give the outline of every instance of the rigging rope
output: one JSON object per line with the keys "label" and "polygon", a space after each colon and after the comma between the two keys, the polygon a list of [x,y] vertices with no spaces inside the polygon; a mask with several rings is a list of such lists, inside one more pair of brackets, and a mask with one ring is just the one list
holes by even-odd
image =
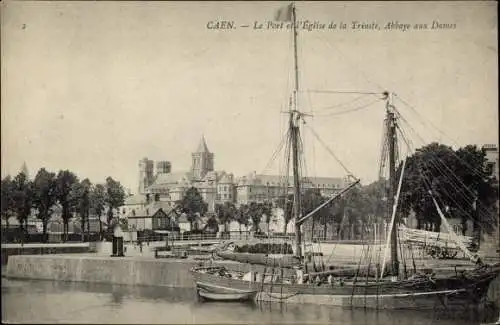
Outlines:
{"label": "rigging rope", "polygon": [[[450,140],[454,145],[459,147],[458,143],[450,137],[448,136],[442,131],[430,122],[430,120],[424,118],[415,108],[400,97],[396,94],[394,94],[400,101],[414,112],[421,120],[421,124],[426,127],[425,122],[426,122],[436,130]],[[453,155],[455,155],[464,165],[464,166],[477,176],[484,176],[483,171],[473,167],[464,160],[462,159],[453,151]],[[473,162],[477,163],[477,160]]]}
{"label": "rigging rope", "polygon": [[[346,218],[345,219],[345,214],[344,212],[341,221],[339,225],[339,230],[337,235],[340,236],[341,233],[343,233],[344,221]],[[337,246],[340,241],[341,240],[337,239],[331,253],[328,258],[326,262],[327,263],[329,262],[331,258],[334,254],[335,250]]]}
{"label": "rigging rope", "polygon": [[341,166],[344,170],[345,171],[347,172],[348,176],[351,176],[355,178],[353,173],[347,168],[333,152],[321,139],[315,131],[304,121],[304,125],[310,129],[312,133],[315,137],[325,148],[334,158]]}
{"label": "rigging rope", "polygon": [[[321,108],[318,108],[318,110],[330,110],[339,108],[344,106],[349,105],[358,101],[363,98],[370,96],[369,94],[363,94],[359,96],[358,96],[353,99],[349,101],[333,105]],[[312,92],[307,92],[308,95],[312,94],[310,93]],[[312,106],[312,101],[311,104]]]}
{"label": "rigging rope", "polygon": [[353,112],[361,110],[368,108],[372,105],[380,101],[380,99],[377,99],[375,100],[365,104],[351,109],[347,109],[342,111],[324,114],[316,114],[316,116],[326,117],[342,115],[344,114]]}
{"label": "rigging rope", "polygon": [[441,219],[445,225],[445,226],[450,234],[455,239],[456,243],[467,255],[471,261],[473,261],[478,262],[479,260],[476,256],[472,255],[472,253],[465,247],[463,243],[457,236],[453,231],[451,227],[448,223],[444,217],[434,196],[432,193],[432,183],[427,183],[426,186],[428,187],[428,191]]}
{"label": "rigging rope", "polygon": [[[453,181],[450,185],[452,185],[462,197],[467,200],[474,200],[470,198],[468,199],[463,192],[459,190],[460,186],[458,183],[460,183],[466,191],[467,190],[471,195],[473,199],[477,195],[471,191],[450,169],[443,161],[438,158],[436,158],[440,160],[439,163],[441,165],[451,173],[449,174],[459,182]],[[426,143],[421,136],[414,130],[401,113],[400,111],[396,110],[396,111],[403,122],[405,122],[407,126],[413,133],[418,136],[424,145]],[[491,217],[492,213],[488,211],[480,205],[479,208],[479,213],[484,216],[486,216],[489,220],[493,220]],[[446,176],[443,172],[443,168],[437,167],[436,170],[446,177]],[[433,166],[436,167],[436,165]]]}
{"label": "rigging rope", "polygon": [[323,40],[328,47],[332,50],[340,54],[351,67],[351,68],[355,70],[369,83],[376,86],[377,87],[382,90],[385,90],[378,84],[368,79],[363,71],[361,71],[358,64],[354,64],[349,58],[348,56],[344,55],[344,54],[337,45],[338,45],[338,42],[329,42],[320,32],[319,34],[319,38]]}
{"label": "rigging rope", "polygon": [[[465,210],[461,207],[461,204],[455,200],[455,195],[451,194],[443,188],[442,190],[443,194],[446,194],[449,200],[457,206],[453,207],[458,211],[463,213],[464,216],[469,216],[469,218],[475,221],[479,221],[476,217],[471,217],[469,212]],[[432,164],[437,172],[444,176],[445,176],[443,173],[436,164],[431,161],[428,163]],[[464,199],[464,193],[460,191],[459,190],[454,184],[450,183],[449,185],[450,185],[456,189],[458,194],[460,194]],[[488,220],[489,215],[486,215],[480,211],[476,212],[485,218],[485,220]],[[478,226],[483,230],[484,230],[484,226],[480,223],[478,223]],[[431,177],[425,177],[424,180],[426,180],[430,182]],[[472,202],[467,202],[470,203]]]}
{"label": "rigging rope", "polygon": [[[446,163],[442,161],[439,157],[436,157],[436,163],[431,160],[427,161],[435,168],[433,169],[439,172],[442,176],[446,177],[445,172],[442,167],[448,170],[450,175],[454,177],[458,182],[457,182],[450,177],[448,185],[452,186],[462,198],[468,203],[472,204],[478,199],[477,194],[473,192],[455,175],[453,173],[449,168]],[[479,206],[478,213],[485,217],[489,219],[494,220],[490,218],[491,214],[481,206]],[[460,190],[460,184],[462,184],[464,189],[471,193],[472,197],[469,197],[465,195],[464,191]],[[480,211],[481,207],[486,211]],[[456,201],[454,202],[459,204]]]}
{"label": "rigging rope", "polygon": [[284,145],[285,145],[285,140],[287,140],[289,135],[289,130],[286,130],[288,131],[284,133],[278,145],[278,146],[273,153],[270,159],[266,165],[262,172],[263,173],[267,170],[274,161]]}

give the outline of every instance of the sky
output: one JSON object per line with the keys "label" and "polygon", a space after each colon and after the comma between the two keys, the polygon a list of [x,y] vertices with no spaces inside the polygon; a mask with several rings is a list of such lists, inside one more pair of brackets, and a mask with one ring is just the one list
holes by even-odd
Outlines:
{"label": "sky", "polygon": [[[67,169],[94,182],[102,182],[110,175],[135,192],[138,185],[138,161],[142,158],[171,161],[173,171],[189,170],[192,154],[203,134],[211,152],[215,153],[215,169],[228,171],[240,176],[252,172],[272,174],[280,172],[283,149],[275,162],[271,159],[286,129],[287,110],[294,79],[292,36],[289,30],[266,29],[266,24],[285,3],[271,2],[2,2],[1,103],[1,176],[17,174],[25,161],[32,177],[41,166],[52,171]],[[329,152],[333,152],[348,170],[365,183],[377,179],[385,104],[378,94],[385,90],[395,93],[393,102],[408,123],[401,121],[413,149],[435,140],[457,147],[467,144],[498,144],[498,65],[496,2],[297,2],[297,20],[337,25],[337,29],[298,30],[299,108],[310,114],[303,129],[307,176],[343,177],[347,173]],[[217,21],[234,21],[234,29],[208,29]],[[389,22],[411,25],[411,29],[384,29]],[[368,27],[378,24],[380,29],[351,29],[354,20]],[[433,21],[453,27],[448,29],[430,29]],[[413,30],[414,24],[428,24],[428,30]],[[377,94],[338,94],[345,91]],[[253,29],[255,23],[264,25],[263,29]],[[341,22],[346,24],[346,29],[338,29]]]}

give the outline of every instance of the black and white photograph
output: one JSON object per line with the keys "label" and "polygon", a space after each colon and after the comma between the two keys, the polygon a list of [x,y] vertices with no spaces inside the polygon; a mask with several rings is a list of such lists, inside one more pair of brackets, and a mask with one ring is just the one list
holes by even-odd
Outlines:
{"label": "black and white photograph", "polygon": [[500,325],[499,111],[497,1],[20,1],[1,1],[1,302],[2,324],[171,324]]}

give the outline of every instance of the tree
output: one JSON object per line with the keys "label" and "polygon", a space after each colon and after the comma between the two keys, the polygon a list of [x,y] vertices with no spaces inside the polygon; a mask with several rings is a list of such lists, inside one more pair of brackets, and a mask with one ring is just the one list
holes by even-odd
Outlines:
{"label": "tree", "polygon": [[81,183],[82,188],[83,186],[83,196],[82,194],[80,198],[79,209],[80,214],[82,217],[82,233],[84,232],[85,228],[85,223],[86,221],[87,230],[87,234],[91,233],[90,232],[90,223],[89,219],[90,211],[90,191],[92,187],[92,184],[88,178],[85,178]]}
{"label": "tree", "polygon": [[368,185],[361,187],[367,201],[367,211],[369,215],[376,218],[381,219],[383,218],[386,211],[387,206],[385,197],[386,197],[386,180],[378,180]]}
{"label": "tree", "polygon": [[118,208],[124,204],[125,192],[123,187],[120,182],[116,181],[111,177],[106,178],[106,202],[108,206],[108,226],[113,218],[113,210]]}
{"label": "tree", "polygon": [[[466,185],[469,190],[464,189],[461,194],[456,196],[455,199],[461,210],[467,211],[472,218],[473,222],[473,234],[478,242],[480,238],[482,229],[487,233],[494,231],[494,227],[497,223],[498,213],[494,208],[498,199],[498,182],[493,174],[490,176],[487,168],[487,163],[486,152],[478,148],[474,145],[469,145],[459,148],[456,152],[457,162],[455,171],[460,183]],[[465,215],[462,218],[462,224],[466,226]],[[468,193],[470,199],[467,200]],[[474,194],[473,198],[470,194]]]}
{"label": "tree", "polygon": [[[325,202],[326,199],[322,197],[320,190],[314,188],[312,189],[307,189],[303,195],[301,195],[302,209],[302,216],[305,216],[316,209],[320,205]],[[314,236],[314,231],[315,225],[319,220],[324,221],[326,226],[326,218],[328,215],[328,208],[324,207],[317,211],[312,217],[312,226],[311,228],[312,236]]]}
{"label": "tree", "polygon": [[342,222],[344,218],[345,212],[346,200],[342,196],[337,202],[333,203],[333,204],[330,209],[330,213],[332,217],[332,219],[336,224],[337,225],[336,234],[337,238],[340,238],[340,236],[342,228]]}
{"label": "tree", "polygon": [[250,203],[247,210],[249,216],[252,222],[252,229],[255,233],[259,233],[260,231],[259,225],[261,220],[262,214],[261,208],[258,203],[254,202],[250,202]]}
{"label": "tree", "polygon": [[293,194],[289,194],[287,195],[283,195],[278,198],[277,202],[277,206],[282,209],[283,209],[284,217],[284,229],[283,231],[285,235],[287,232],[287,227],[290,221],[293,217],[293,204],[294,198]]}
{"label": "tree", "polygon": [[20,172],[14,179],[12,185],[12,199],[13,203],[12,207],[15,214],[19,222],[20,226],[21,233],[23,234],[23,239],[26,230],[27,220],[31,212],[32,204],[32,184],[27,178],[26,174]]}
{"label": "tree", "polygon": [[261,204],[261,206],[262,213],[265,217],[265,222],[269,225],[271,219],[273,207],[271,202],[267,201]]}
{"label": "tree", "polygon": [[204,231],[207,232],[214,234],[218,233],[219,229],[219,225],[214,215],[212,215],[207,221],[207,222],[204,228]]}
{"label": "tree", "polygon": [[100,238],[102,241],[103,235],[103,230],[101,218],[105,209],[106,199],[106,192],[105,187],[101,184],[97,184],[90,188],[89,200],[90,210],[93,214],[97,216],[99,221],[99,230]]}
{"label": "tree", "polygon": [[56,194],[56,177],[55,173],[49,172],[44,168],[41,168],[38,172],[34,180],[33,185],[33,203],[34,207],[38,210],[38,218],[42,221],[43,227],[43,232],[44,242],[48,241],[47,240],[47,224],[51,216],[52,212],[52,208],[57,201]]}
{"label": "tree", "polygon": [[233,203],[229,202],[225,202],[222,204],[216,204],[215,208],[215,212],[219,221],[224,227],[224,233],[227,234],[227,225],[230,221],[235,219],[236,212],[236,208]]}
{"label": "tree", "polygon": [[87,226],[87,232],[89,232],[89,221],[90,199],[90,193],[92,185],[90,181],[87,178],[80,182],[74,183],[70,195],[71,199],[74,203],[75,210],[79,214],[81,222],[82,237],[82,241],[84,240],[85,226]]}
{"label": "tree", "polygon": [[1,218],[5,220],[8,228],[9,226],[9,218],[13,215],[14,209],[14,201],[13,199],[14,185],[13,181],[10,176],[8,176],[1,180],[1,206],[0,204],[1,212]]}
{"label": "tree", "polygon": [[[462,221],[464,234],[467,219],[473,219],[474,231],[478,238],[480,227],[488,232],[492,231],[491,223],[494,218],[488,211],[495,203],[498,191],[495,180],[490,179],[484,169],[486,159],[485,154],[475,146],[466,146],[455,151],[450,147],[442,144],[432,143],[419,149],[407,160],[405,174],[400,196],[402,213],[408,215],[412,210],[416,215],[418,223],[417,227],[440,232],[441,220],[432,198],[435,198],[444,214],[448,217],[453,216],[460,217]],[[397,173],[400,174],[401,166]],[[432,191],[432,195],[428,191]]]}
{"label": "tree", "polygon": [[243,224],[246,228],[248,226],[249,222],[248,205],[244,204],[241,204],[238,209],[237,209],[235,218],[238,223],[239,223],[239,228],[240,234],[241,236],[241,227]]}
{"label": "tree", "polygon": [[75,185],[79,183],[77,176],[73,173],[68,170],[62,170],[58,172],[56,179],[56,196],[58,201],[62,208],[62,217],[64,225],[64,241],[67,241],[68,237],[68,225],[69,221],[72,216],[72,211],[79,199],[77,196],[79,192],[74,190]]}
{"label": "tree", "polygon": [[195,187],[190,187],[186,192],[182,199],[177,203],[178,210],[183,213],[186,213],[187,218],[190,223],[191,230],[193,227],[193,223],[196,217],[196,214],[202,215],[207,212],[208,207],[207,203],[204,202],[203,198],[199,192]]}

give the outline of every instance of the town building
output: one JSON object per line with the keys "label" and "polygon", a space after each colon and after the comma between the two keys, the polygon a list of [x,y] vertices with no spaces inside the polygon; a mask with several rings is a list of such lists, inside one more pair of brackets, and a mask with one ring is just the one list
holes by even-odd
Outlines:
{"label": "town building", "polygon": [[498,182],[499,178],[499,155],[498,146],[497,146],[493,144],[486,144],[482,146],[482,149],[485,153],[487,162],[485,167],[486,171],[490,176],[495,177]]}
{"label": "town building", "polygon": [[[498,214],[499,208],[499,201],[497,198],[496,205],[493,211],[489,212],[496,216],[497,220],[496,225],[493,225],[494,229],[496,226],[496,231],[494,231],[490,234],[483,234],[483,240],[481,248],[484,253],[498,256],[498,253],[500,253],[500,218]],[[485,144],[482,148],[486,155],[486,160],[487,160],[485,168],[487,173],[496,180],[496,184],[498,187],[499,177],[499,154],[497,145],[489,144]]]}
{"label": "town building", "polygon": [[169,161],[159,161],[157,162],[156,163],[156,174],[167,174],[171,172],[171,162]]}
{"label": "town building", "polygon": [[[195,152],[192,153],[192,163],[189,171],[172,172],[170,163],[163,165],[162,172],[158,172],[158,163],[156,176],[149,178],[153,173],[151,169],[154,162],[145,158],[139,163],[140,169],[140,182],[141,186],[149,184],[144,190],[144,195],[149,195],[172,204],[182,199],[187,190],[192,187],[197,188],[203,198],[208,205],[208,212],[214,212],[216,204],[222,204],[226,202],[234,203],[238,206],[252,202],[260,203],[267,201],[272,202],[285,193],[292,193],[292,187],[291,176],[288,181],[282,176],[257,174],[254,172],[236,179],[233,174],[214,170],[214,154],[209,151],[205,138],[202,136]],[[308,189],[317,189],[325,196],[331,196],[343,189],[346,184],[346,180],[334,177],[304,177],[302,181],[304,191]],[[285,183],[289,184],[285,190]]]}
{"label": "town building", "polygon": [[154,179],[154,161],[151,160],[146,157],[143,158],[143,159],[139,161],[139,186],[138,193],[141,194],[145,194],[146,192],[146,188],[150,186],[153,183]]}
{"label": "town building", "polygon": [[124,205],[119,208],[119,210],[122,216],[127,216],[131,215],[134,211],[138,211],[146,206],[148,197],[147,199],[146,195],[141,194],[137,194],[135,195],[131,195],[125,198],[124,203]]}
{"label": "town building", "polygon": [[[261,203],[266,201],[271,202],[275,201],[280,196],[293,193],[293,189],[292,176],[288,180],[283,176],[257,174],[254,172],[238,179],[236,186],[236,203],[241,204],[247,204],[251,202]],[[343,189],[346,182],[343,178],[327,177],[303,177],[301,190],[304,191],[311,189],[318,189],[323,196],[331,196]]]}
{"label": "town building", "polygon": [[[120,212],[131,219],[143,220],[134,227],[138,229],[153,229],[153,211],[147,212],[147,207],[153,202],[160,202],[170,209],[174,208],[176,201],[182,200],[187,190],[193,187],[197,189],[207,204],[209,214],[214,213],[216,204],[222,204],[226,202],[234,203],[237,207],[242,204],[270,202],[274,202],[285,193],[293,194],[292,177],[286,178],[282,176],[256,174],[256,172],[237,178],[231,173],[221,170],[215,170],[215,155],[209,149],[203,135],[196,149],[192,154],[192,162],[190,168],[184,171],[172,171],[172,164],[167,161],[156,161],[156,174],[154,170],[155,162],[144,157],[139,163],[139,194],[127,197],[124,206],[120,208]],[[342,178],[334,177],[303,177],[302,182],[302,190],[317,189],[324,196],[334,195],[345,187],[349,181]],[[282,215],[276,209],[276,217],[281,222],[272,222],[268,225],[260,224],[260,226],[275,232],[283,232],[285,227]],[[186,231],[191,228],[183,215],[176,219],[178,226],[182,225],[182,230]],[[288,224],[288,231],[293,230],[293,224]]]}
{"label": "town building", "polygon": [[[216,203],[235,202],[235,184],[233,175],[224,171],[214,171],[214,154],[209,151],[205,138],[202,136],[196,151],[192,153],[192,163],[189,171],[173,172],[170,170],[172,165],[168,165],[168,173],[163,172],[157,173],[148,186],[144,190],[144,195],[149,195],[156,198],[160,201],[168,202],[173,206],[175,202],[181,200],[188,189],[192,187],[196,187],[204,200],[208,205],[208,212],[214,212]],[[141,170],[140,177],[146,174]]]}
{"label": "town building", "polygon": [[130,214],[127,217],[129,230],[133,231],[152,230],[171,230],[177,226],[177,219],[180,217],[176,210],[172,208],[168,202],[154,201],[141,207],[136,210],[132,210]]}

